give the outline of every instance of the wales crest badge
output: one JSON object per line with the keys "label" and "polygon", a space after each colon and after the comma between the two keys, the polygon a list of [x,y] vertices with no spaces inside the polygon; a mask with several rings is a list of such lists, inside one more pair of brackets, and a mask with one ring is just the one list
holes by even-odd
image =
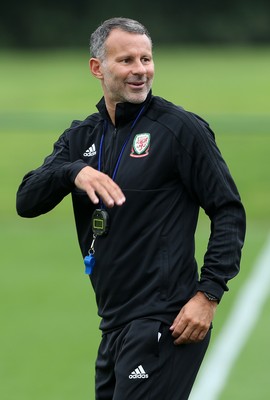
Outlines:
{"label": "wales crest badge", "polygon": [[130,155],[132,157],[138,158],[147,156],[149,154],[150,142],[150,133],[138,133],[140,134],[136,134],[134,138]]}

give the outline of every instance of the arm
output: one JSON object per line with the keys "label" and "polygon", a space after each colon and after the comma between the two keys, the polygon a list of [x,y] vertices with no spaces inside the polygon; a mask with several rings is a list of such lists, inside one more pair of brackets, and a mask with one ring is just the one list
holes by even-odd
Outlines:
{"label": "arm", "polygon": [[[228,291],[227,282],[239,272],[240,259],[245,233],[245,213],[237,189],[226,165],[216,145],[213,135],[208,127],[192,118],[184,128],[189,132],[183,134],[181,145],[181,157],[177,157],[179,161],[178,167],[181,172],[181,177],[192,199],[205,210],[211,222],[211,233],[201,272],[200,280],[197,287],[198,292],[187,302],[173,322],[171,329],[176,344],[195,342],[204,338],[209,328],[215,313],[218,301],[222,298],[224,291]],[[202,292],[209,293],[217,298],[217,302],[209,301]]]}
{"label": "arm", "polygon": [[25,175],[17,193],[17,200],[16,204],[18,215],[25,217],[35,217],[51,210],[68,194],[76,187],[81,190],[86,191],[91,201],[96,205],[99,201],[97,194],[101,197],[106,206],[111,207],[115,204],[120,206],[125,200],[124,196],[121,190],[110,177],[88,166],[81,160],[70,162],[68,136],[64,133],[55,144],[52,154],[45,159],[43,165]]}
{"label": "arm", "polygon": [[16,205],[18,214],[21,216],[31,218],[46,213],[55,207],[74,187],[74,179],[77,174],[85,165],[81,160],[70,162],[67,134],[64,133],[54,145],[53,151],[49,156],[45,158],[44,162],[40,167],[35,170],[31,171],[25,175],[19,187],[17,194],[17,200]]}

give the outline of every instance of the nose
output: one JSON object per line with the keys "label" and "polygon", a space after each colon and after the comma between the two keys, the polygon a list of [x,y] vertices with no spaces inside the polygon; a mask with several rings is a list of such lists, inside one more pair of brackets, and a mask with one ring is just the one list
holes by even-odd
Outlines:
{"label": "nose", "polygon": [[137,75],[142,75],[146,74],[146,67],[141,60],[136,60],[133,65],[132,72],[132,74]]}

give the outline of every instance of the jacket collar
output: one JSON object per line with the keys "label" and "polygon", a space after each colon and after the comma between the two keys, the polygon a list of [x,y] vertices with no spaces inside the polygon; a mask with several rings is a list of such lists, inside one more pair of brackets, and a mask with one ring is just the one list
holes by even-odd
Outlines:
{"label": "jacket collar", "polygon": [[[137,104],[127,102],[119,103],[116,106],[115,117],[115,122],[116,120],[115,126],[117,127],[129,122],[135,118],[138,114],[138,113],[143,106],[147,108],[151,101],[152,97],[152,91],[150,90],[145,101],[143,103]],[[103,118],[108,120],[111,121],[107,110],[104,97],[102,97],[98,104],[96,106],[98,110]]]}

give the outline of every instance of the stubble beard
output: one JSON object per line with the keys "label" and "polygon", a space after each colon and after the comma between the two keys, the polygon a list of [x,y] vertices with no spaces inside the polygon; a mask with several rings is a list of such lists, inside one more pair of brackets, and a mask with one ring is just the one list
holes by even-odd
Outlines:
{"label": "stubble beard", "polygon": [[145,87],[140,93],[140,91],[132,93],[133,92],[126,93],[123,97],[123,102],[127,102],[135,104],[139,104],[145,101],[151,89],[152,85],[152,80],[148,82],[147,82]]}

